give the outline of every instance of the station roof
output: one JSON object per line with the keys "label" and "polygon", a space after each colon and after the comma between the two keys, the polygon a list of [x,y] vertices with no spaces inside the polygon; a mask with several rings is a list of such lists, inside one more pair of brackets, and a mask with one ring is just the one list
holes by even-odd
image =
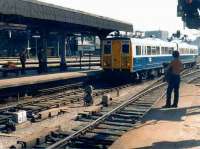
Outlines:
{"label": "station roof", "polygon": [[37,1],[38,0],[0,0],[0,14],[7,15],[14,15],[21,16],[26,18],[30,18],[43,20],[47,20],[65,23],[88,26],[96,28],[114,31],[123,31],[132,32],[133,28],[132,24],[113,19],[84,12],[76,10],[55,5]]}

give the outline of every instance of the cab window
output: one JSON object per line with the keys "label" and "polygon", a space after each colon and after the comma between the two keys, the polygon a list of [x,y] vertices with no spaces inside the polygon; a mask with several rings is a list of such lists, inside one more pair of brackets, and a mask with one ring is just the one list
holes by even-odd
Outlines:
{"label": "cab window", "polygon": [[123,53],[127,53],[128,55],[129,51],[129,45],[128,44],[124,44],[123,46],[122,44],[122,51]]}
{"label": "cab window", "polygon": [[111,54],[111,45],[104,45],[104,54]]}
{"label": "cab window", "polygon": [[136,46],[136,55],[141,55],[142,54],[142,50],[141,46]]}

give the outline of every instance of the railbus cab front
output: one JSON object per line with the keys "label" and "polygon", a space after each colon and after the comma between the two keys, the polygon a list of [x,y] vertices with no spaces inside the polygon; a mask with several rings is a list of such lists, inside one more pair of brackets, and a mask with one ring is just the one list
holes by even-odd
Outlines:
{"label": "railbus cab front", "polygon": [[132,62],[132,53],[131,48],[130,39],[108,39],[103,42],[102,67],[105,69],[115,70],[120,71],[130,71]]}

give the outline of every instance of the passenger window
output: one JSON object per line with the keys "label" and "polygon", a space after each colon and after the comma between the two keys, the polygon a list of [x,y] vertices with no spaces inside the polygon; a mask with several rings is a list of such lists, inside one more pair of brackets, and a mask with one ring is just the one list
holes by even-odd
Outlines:
{"label": "passenger window", "polygon": [[111,45],[104,45],[104,54],[111,54]]}
{"label": "passenger window", "polygon": [[190,54],[190,49],[187,49],[187,54]]}
{"label": "passenger window", "polygon": [[172,54],[174,50],[174,48],[169,48],[169,54]]}
{"label": "passenger window", "polygon": [[129,51],[129,45],[128,44],[124,44],[123,46],[122,44],[122,53],[127,53],[128,55]]}
{"label": "passenger window", "polygon": [[144,46],[142,46],[142,52],[143,50],[142,55],[146,55],[146,47]]}
{"label": "passenger window", "polygon": [[151,55],[151,47],[149,46],[147,46],[147,55]]}
{"label": "passenger window", "polygon": [[191,54],[195,54],[195,49],[191,49],[191,53],[190,51]]}
{"label": "passenger window", "polygon": [[152,53],[152,55],[156,55],[156,47],[151,47]]}
{"label": "passenger window", "polygon": [[181,47],[180,52],[182,54],[184,54],[183,49]]}
{"label": "passenger window", "polygon": [[141,46],[136,46],[136,55],[141,55],[142,53],[142,51]]}
{"label": "passenger window", "polygon": [[165,54],[169,54],[168,49],[169,48],[165,47]]}
{"label": "passenger window", "polygon": [[184,49],[184,52],[182,53],[186,54],[187,53],[187,49]]}
{"label": "passenger window", "polygon": [[156,47],[156,54],[159,55],[160,55],[160,47]]}
{"label": "passenger window", "polygon": [[165,54],[165,48],[163,47],[161,47],[161,53],[164,54]]}

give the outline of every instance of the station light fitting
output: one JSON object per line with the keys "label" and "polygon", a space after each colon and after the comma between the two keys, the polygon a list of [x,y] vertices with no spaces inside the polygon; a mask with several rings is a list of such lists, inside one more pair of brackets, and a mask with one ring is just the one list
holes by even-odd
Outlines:
{"label": "station light fitting", "polygon": [[8,33],[9,35],[10,40],[12,37],[12,31],[10,29]]}
{"label": "station light fitting", "polygon": [[42,36],[38,35],[34,35],[31,37],[36,38],[40,38]]}

